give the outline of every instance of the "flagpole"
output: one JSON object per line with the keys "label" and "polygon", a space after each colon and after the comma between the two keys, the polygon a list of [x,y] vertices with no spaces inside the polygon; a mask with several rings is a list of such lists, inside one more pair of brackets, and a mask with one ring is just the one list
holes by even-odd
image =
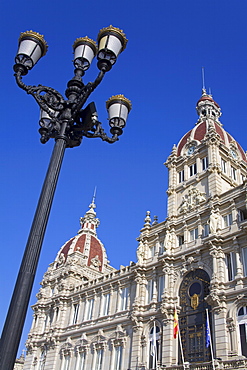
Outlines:
{"label": "flagpole", "polygon": [[211,353],[212,363],[213,370],[215,370],[214,358],[213,351],[212,343],[211,332],[210,326],[209,317],[208,309],[206,307],[206,316],[208,324],[208,328],[210,341],[210,349]]}
{"label": "flagpole", "polygon": [[152,341],[151,348],[152,364],[152,369],[155,369],[155,360],[157,365],[156,354],[156,328],[155,321],[153,321],[153,328]]}
{"label": "flagpole", "polygon": [[176,307],[175,305],[174,312],[174,326],[173,333],[174,339],[176,339],[176,335],[178,332],[179,343],[181,352],[182,362],[184,370],[185,370],[185,366],[183,350],[181,338],[180,331],[179,322]]}
{"label": "flagpole", "polygon": [[179,341],[181,352],[182,362],[184,370],[185,370],[184,353],[183,355],[183,351],[182,342],[181,338],[179,324],[178,327],[178,335]]}

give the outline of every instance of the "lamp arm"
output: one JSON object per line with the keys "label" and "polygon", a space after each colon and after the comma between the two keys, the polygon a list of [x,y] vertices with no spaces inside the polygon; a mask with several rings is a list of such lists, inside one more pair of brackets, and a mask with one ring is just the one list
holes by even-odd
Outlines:
{"label": "lamp arm", "polygon": [[73,111],[73,117],[75,120],[75,118],[81,109],[84,105],[88,98],[91,94],[101,82],[105,74],[105,70],[101,70],[96,78],[94,82],[91,82],[87,83],[87,85],[82,88],[76,103],[74,108]]}
{"label": "lamp arm", "polygon": [[94,126],[90,129],[92,130],[82,130],[82,136],[84,136],[90,138],[101,138],[103,142],[104,141],[105,141],[109,143],[113,143],[119,140],[119,139],[117,134],[114,134],[110,139],[107,135],[102,127],[102,123],[97,120],[94,121]]}
{"label": "lamp arm", "polygon": [[30,85],[26,85],[22,80],[21,70],[14,74],[16,75],[15,76],[17,84],[17,85],[29,94],[32,95],[40,107],[42,109],[48,113],[51,117],[55,118],[54,112],[51,111],[54,111],[59,112],[63,110],[66,103],[62,95],[56,90],[50,87],[47,87],[42,85],[34,86]]}

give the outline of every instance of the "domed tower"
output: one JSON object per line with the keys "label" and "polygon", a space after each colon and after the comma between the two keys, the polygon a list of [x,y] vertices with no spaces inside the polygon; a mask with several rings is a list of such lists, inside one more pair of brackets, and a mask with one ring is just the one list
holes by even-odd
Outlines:
{"label": "domed tower", "polygon": [[73,237],[62,246],[59,251],[54,262],[49,265],[49,267],[42,280],[40,294],[47,297],[56,292],[62,289],[70,289],[87,281],[98,278],[105,274],[115,271],[109,264],[104,246],[97,236],[96,230],[100,223],[95,211],[96,206],[93,199],[92,203],[89,205],[89,209],[84,216],[80,218],[80,223],[81,227],[76,236]]}
{"label": "domed tower", "polygon": [[168,216],[175,216],[188,211],[193,208],[241,184],[246,176],[247,172],[247,160],[246,155],[239,143],[235,141],[231,135],[225,131],[220,121],[221,113],[220,107],[208,93],[203,89],[201,97],[197,103],[196,108],[199,117],[194,128],[189,131],[182,137],[177,146],[175,144],[171,154],[168,158],[166,164],[169,170],[168,205]]}

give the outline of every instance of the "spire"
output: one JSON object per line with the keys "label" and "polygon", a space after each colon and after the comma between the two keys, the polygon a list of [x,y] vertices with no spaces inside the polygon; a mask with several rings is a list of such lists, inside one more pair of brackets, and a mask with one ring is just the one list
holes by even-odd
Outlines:
{"label": "spire", "polygon": [[96,187],[95,187],[93,196],[92,201],[89,206],[89,209],[84,216],[80,218],[80,222],[81,228],[78,232],[79,233],[86,230],[96,235],[96,228],[99,226],[100,222],[98,218],[96,218],[96,214],[95,210],[96,206],[95,204],[96,192]]}
{"label": "spire", "polygon": [[207,95],[205,85],[205,74],[204,67],[202,67],[202,96],[203,96]]}
{"label": "spire", "polygon": [[96,216],[96,212],[94,210],[96,207],[95,203],[96,193],[96,185],[95,187],[93,196],[92,201],[89,206],[90,209],[88,210],[86,214],[90,213],[94,213]]}
{"label": "spire", "polygon": [[220,107],[214,100],[211,93],[211,89],[209,87],[209,93],[207,93],[205,85],[205,71],[203,66],[202,69],[202,95],[198,102],[197,103],[196,109],[199,116],[199,121],[198,119],[197,124],[200,123],[206,119],[211,119],[215,121],[221,125],[219,121],[219,119],[222,113]]}

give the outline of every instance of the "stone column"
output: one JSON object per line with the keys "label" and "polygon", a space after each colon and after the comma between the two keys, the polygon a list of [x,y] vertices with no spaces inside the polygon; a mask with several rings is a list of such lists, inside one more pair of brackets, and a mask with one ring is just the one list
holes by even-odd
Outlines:
{"label": "stone column", "polygon": [[217,276],[220,287],[222,285],[223,290],[225,287],[225,267],[225,255],[222,250],[221,246],[219,246],[217,252],[217,268],[218,272]]}
{"label": "stone column", "polygon": [[152,302],[156,303],[157,301],[157,282],[156,277],[157,279],[156,272],[155,268],[154,266],[152,274],[153,288],[152,297],[151,302]]}
{"label": "stone column", "polygon": [[184,165],[184,180],[187,181],[189,177],[188,170],[188,166],[187,161]]}
{"label": "stone column", "polygon": [[135,326],[133,326],[132,336],[132,340],[131,359],[131,369],[135,369],[139,368],[137,366],[141,364],[142,360],[142,353],[141,348],[143,327],[142,323],[139,323]]}
{"label": "stone column", "polygon": [[201,239],[202,237],[203,229],[201,221],[201,218],[199,214],[197,217],[198,232],[198,238]]}
{"label": "stone column", "polygon": [[241,257],[240,254],[238,241],[236,237],[233,237],[233,245],[236,258],[236,277],[235,275],[236,283],[236,289],[242,289],[243,287],[243,269],[241,261]]}
{"label": "stone column", "polygon": [[233,318],[229,317],[227,319],[227,330],[228,328],[230,342],[229,347],[229,356],[237,356],[238,352],[238,346],[237,339],[236,326],[234,322]]}
{"label": "stone column", "polygon": [[140,290],[140,286],[142,281],[140,272],[135,271],[136,275],[134,279],[134,280],[136,284],[135,296],[134,301],[135,304],[140,304],[140,297],[141,299]]}
{"label": "stone column", "polygon": [[202,172],[201,165],[201,161],[199,157],[196,157],[196,162],[197,170],[197,174],[201,172]]}
{"label": "stone column", "polygon": [[212,256],[213,266],[213,271],[211,283],[215,283],[217,280],[217,251],[215,246],[213,244],[210,249],[210,253],[208,253]]}
{"label": "stone column", "polygon": [[166,310],[166,313],[164,313],[165,318],[162,319],[163,326],[162,345],[162,365],[170,366],[177,363],[176,362],[177,346],[178,340],[173,339],[173,330],[174,314],[173,310],[168,309],[170,310]]}
{"label": "stone column", "polygon": [[109,308],[108,315],[111,316],[109,315],[113,314],[113,287],[111,283],[110,285],[110,293],[109,291],[110,295],[109,300],[110,300],[109,304]]}
{"label": "stone column", "polygon": [[214,333],[215,337],[215,350],[216,356],[217,358],[221,358],[222,360],[226,360],[228,359],[229,345],[226,322],[226,313],[227,311],[225,307],[225,302],[221,300],[219,303],[218,307],[214,308],[213,309],[214,323],[213,327],[217,328]]}
{"label": "stone column", "polygon": [[143,306],[145,305],[146,301],[146,288],[147,282],[145,274],[142,274],[140,284],[140,305]]}

